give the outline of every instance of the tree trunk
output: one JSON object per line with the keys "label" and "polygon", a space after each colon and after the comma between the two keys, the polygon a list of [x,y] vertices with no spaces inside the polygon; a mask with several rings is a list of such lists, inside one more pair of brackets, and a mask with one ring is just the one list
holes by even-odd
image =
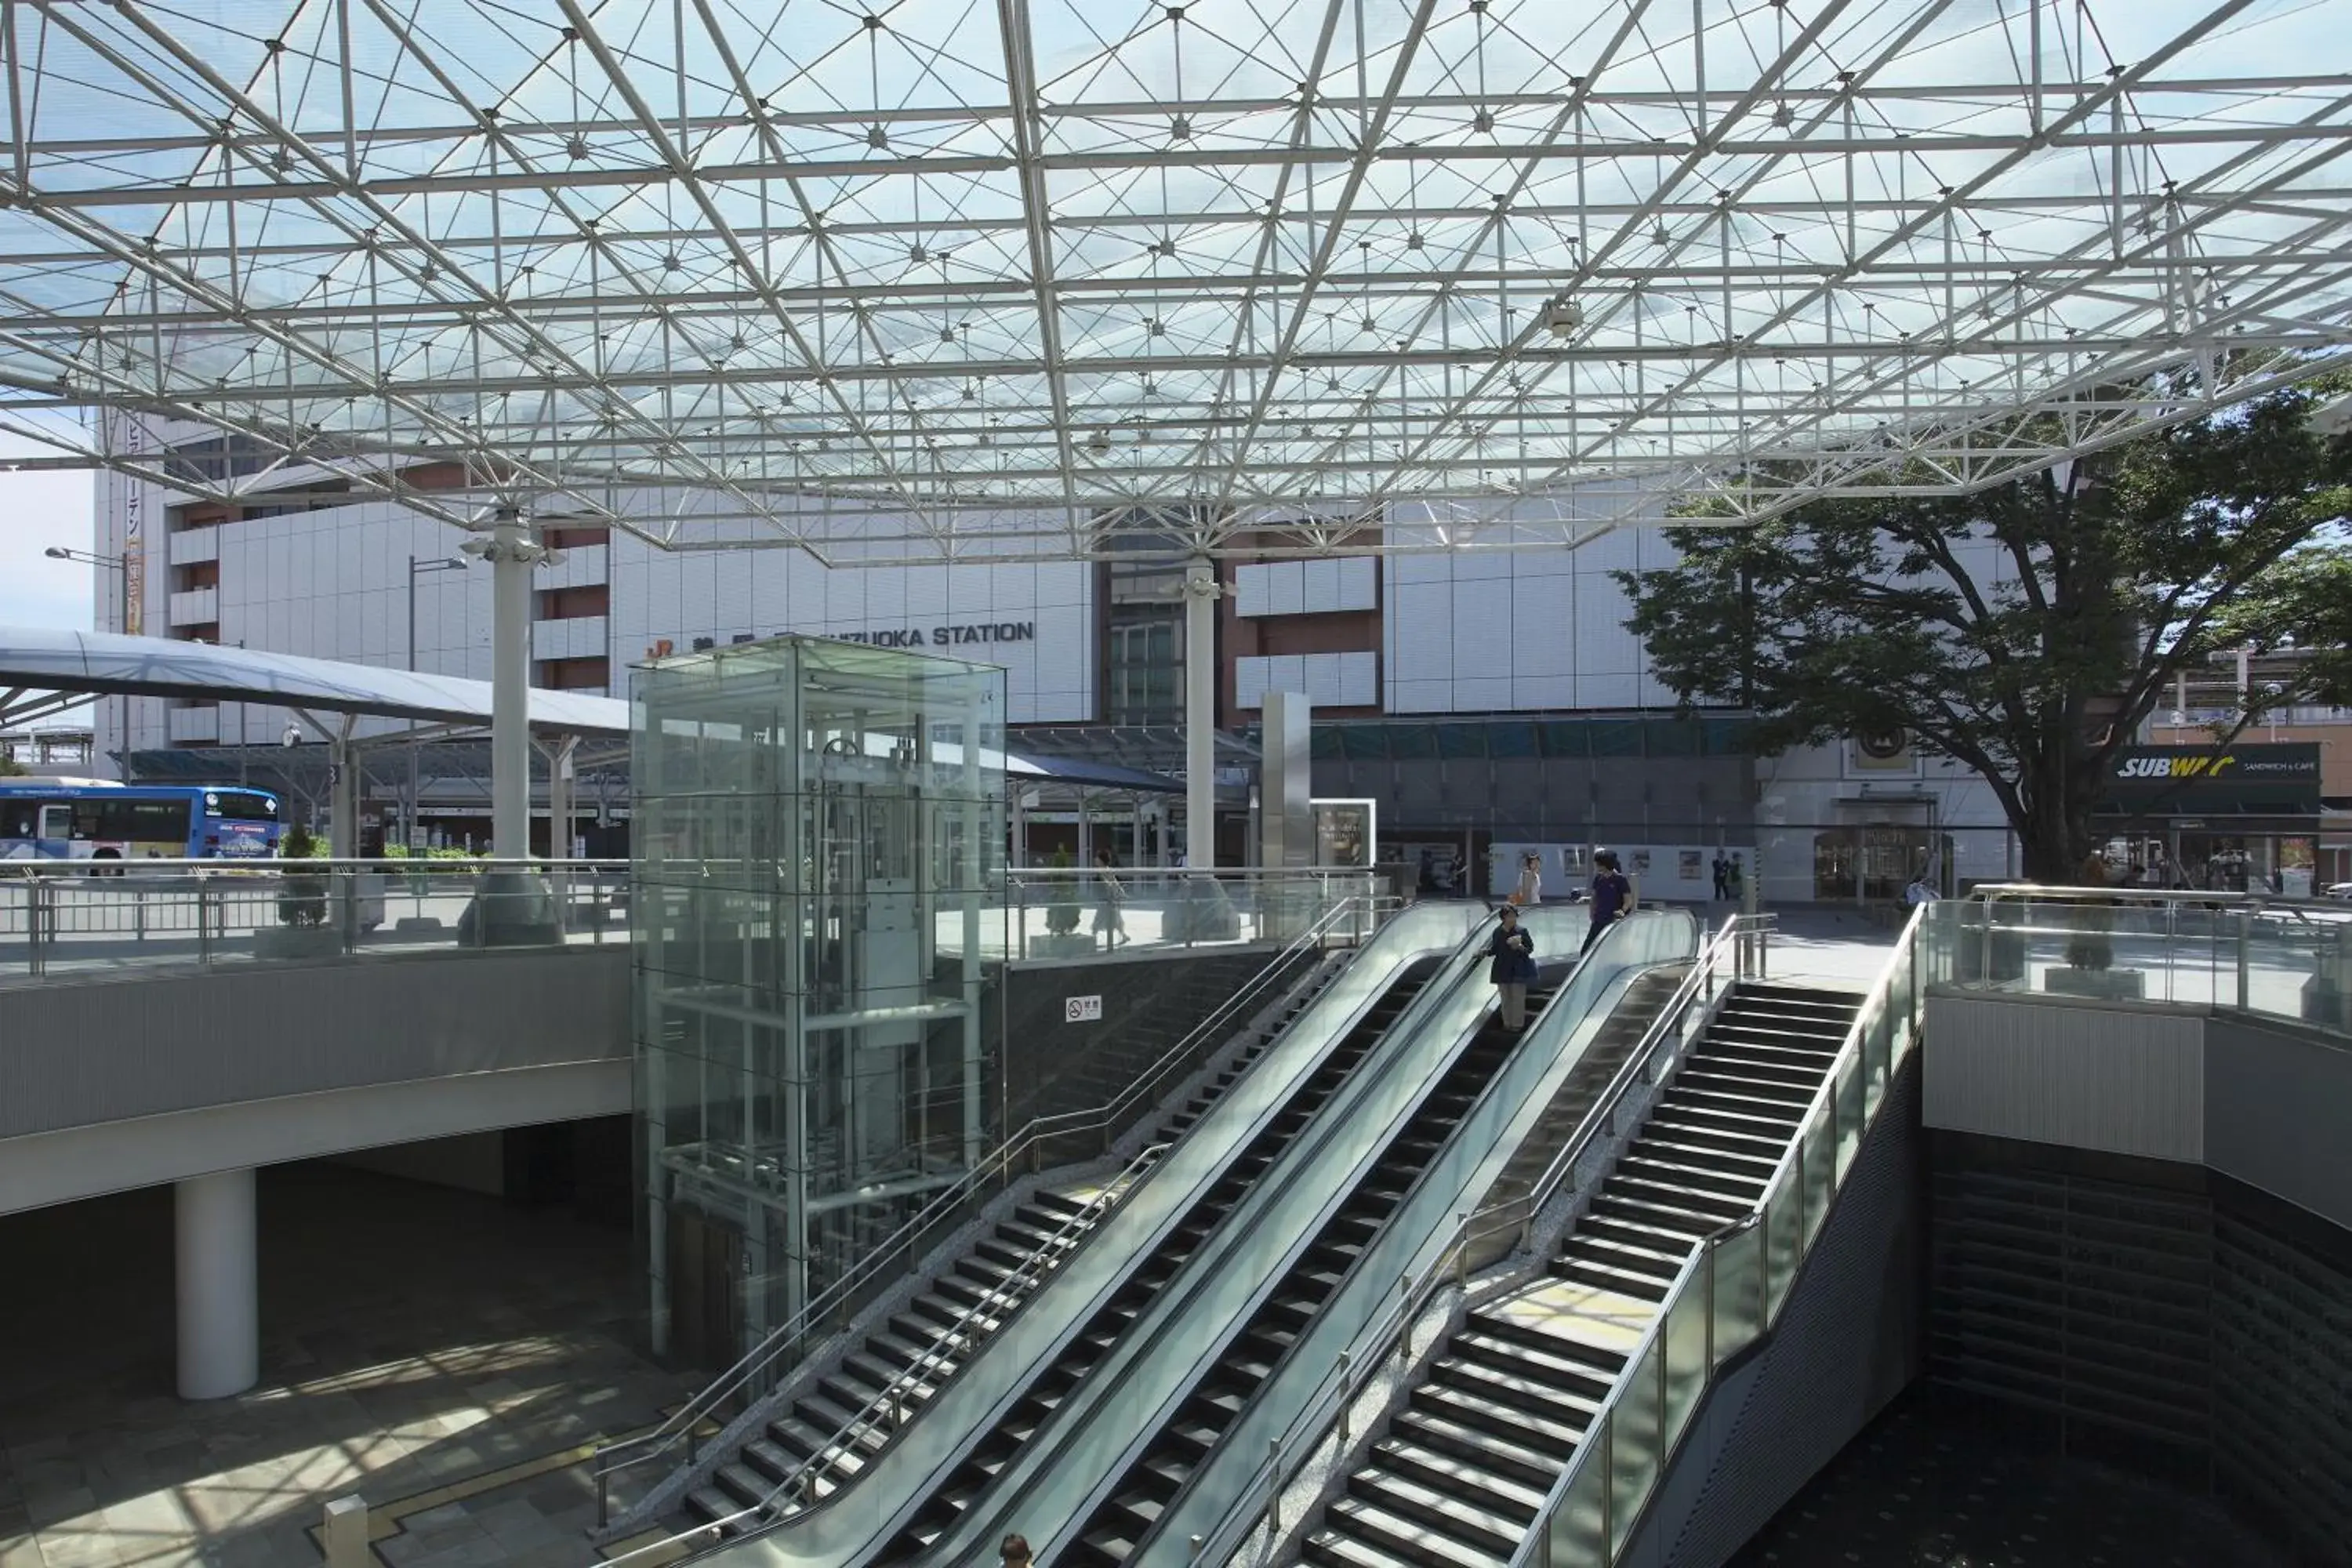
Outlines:
{"label": "tree trunk", "polygon": [[2053,789],[2034,794],[2025,816],[2011,822],[2019,839],[2022,876],[2031,882],[2071,887],[2081,881],[2081,868],[2094,847],[2090,794]]}

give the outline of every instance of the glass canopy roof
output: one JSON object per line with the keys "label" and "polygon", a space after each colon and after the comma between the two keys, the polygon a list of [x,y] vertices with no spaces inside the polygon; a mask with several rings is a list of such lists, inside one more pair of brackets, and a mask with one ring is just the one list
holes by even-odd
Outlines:
{"label": "glass canopy roof", "polygon": [[[1817,494],[1968,487],[2262,388],[2352,327],[2352,51],[2339,5],[2300,0],[201,0],[118,5],[0,0],[9,144],[0,154],[0,426],[200,495],[326,482],[471,523],[496,509],[611,523],[674,548],[798,544],[841,562],[1108,553],[1127,532],[1188,551],[1417,547],[1574,537],[1695,491],[1759,517]],[[212,456],[161,459],[166,418],[212,427]]]}

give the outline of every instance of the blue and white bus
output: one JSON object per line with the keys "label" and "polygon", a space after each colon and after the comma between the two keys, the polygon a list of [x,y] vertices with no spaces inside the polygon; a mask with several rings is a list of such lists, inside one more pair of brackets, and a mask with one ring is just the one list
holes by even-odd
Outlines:
{"label": "blue and white bus", "polygon": [[269,792],[244,787],[126,784],[80,779],[0,780],[0,861],[42,859],[111,861],[153,858],[268,858],[274,855],[283,830],[278,797]]}

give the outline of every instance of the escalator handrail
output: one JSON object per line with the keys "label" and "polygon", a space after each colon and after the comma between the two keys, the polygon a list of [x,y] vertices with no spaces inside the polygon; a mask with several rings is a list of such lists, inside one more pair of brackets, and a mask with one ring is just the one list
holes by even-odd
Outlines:
{"label": "escalator handrail", "polygon": [[[1391,1345],[1401,1361],[1409,1357],[1411,1331],[1448,1282],[1466,1289],[1467,1258],[1471,1246],[1485,1236],[1475,1222],[1502,1205],[1459,1215],[1452,1236],[1417,1276],[1402,1276],[1393,1303],[1357,1332],[1356,1344],[1379,1351],[1360,1357],[1342,1351],[1331,1372],[1308,1398],[1237,1492],[1244,1500],[1226,1511],[1192,1554],[1202,1563],[1233,1560],[1244,1540],[1270,1516],[1279,1534],[1281,1495],[1314,1458],[1325,1437],[1337,1426],[1343,1452],[1352,1439],[1348,1418],[1354,1405],[1386,1363]],[[1600,944],[1579,959],[1547,1005],[1545,1017],[1567,1002],[1578,979],[1620,939],[1612,929]],[[1463,1119],[1466,1124],[1476,1117],[1475,1103]],[[1602,1099],[1613,1097],[1618,1086],[1614,1079]],[[1538,1021],[1530,1021],[1527,1031],[1532,1038]],[[1162,1517],[1177,1506],[1172,1499]]]}
{"label": "escalator handrail", "polygon": [[1267,963],[1174,1044],[1118,1096],[1099,1107],[1034,1118],[987,1153],[955,1183],[946,1187],[825,1290],[652,1430],[598,1447],[591,1463],[599,1493],[598,1525],[607,1522],[610,1477],[654,1461],[683,1446],[688,1465],[696,1461],[703,1423],[789,1353],[845,1301],[862,1289],[942,1218],[988,1184],[1006,1175],[1046,1139],[1109,1127],[1213,1031],[1227,1027],[1254,1001],[1259,1001],[1302,954],[1322,945],[1362,915],[1372,918],[1356,935],[1359,944],[1377,929],[1384,906],[1374,895],[1351,895],[1335,904],[1270,958]]}

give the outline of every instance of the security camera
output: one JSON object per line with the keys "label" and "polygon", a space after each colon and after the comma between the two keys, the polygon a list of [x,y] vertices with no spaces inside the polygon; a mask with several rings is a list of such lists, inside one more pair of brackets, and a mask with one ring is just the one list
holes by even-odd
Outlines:
{"label": "security camera", "polygon": [[1542,318],[1545,325],[1553,336],[1564,338],[1573,335],[1583,324],[1584,318],[1580,307],[1565,293],[1549,300],[1543,308]]}

